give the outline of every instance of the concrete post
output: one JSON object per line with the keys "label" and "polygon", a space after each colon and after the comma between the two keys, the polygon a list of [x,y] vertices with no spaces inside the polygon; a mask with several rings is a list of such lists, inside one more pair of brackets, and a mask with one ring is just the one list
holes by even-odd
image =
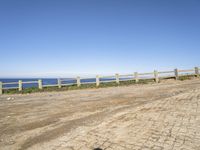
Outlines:
{"label": "concrete post", "polygon": [[178,68],[174,69],[175,79],[178,80],[178,69],[176,69]]}
{"label": "concrete post", "polygon": [[61,88],[61,79],[59,79],[61,78],[57,79],[58,88]]}
{"label": "concrete post", "polygon": [[158,83],[159,81],[158,72],[159,71],[155,70],[154,71],[155,82]]}
{"label": "concrete post", "polygon": [[197,67],[195,67],[195,74],[198,78],[199,76],[199,68]]}
{"label": "concrete post", "polygon": [[81,85],[80,77],[78,75],[77,80],[77,87],[80,87]]}
{"label": "concrete post", "polygon": [[38,80],[38,88],[40,89],[44,88],[42,86],[42,80],[40,80],[42,79]]}
{"label": "concrete post", "polygon": [[136,84],[137,83],[139,82],[138,73],[139,72],[135,72],[134,75]]}
{"label": "concrete post", "polygon": [[116,83],[119,84],[120,84],[119,78],[119,74],[115,74],[116,79]]}
{"label": "concrete post", "polygon": [[22,91],[22,80],[19,80],[18,83],[18,90],[21,91]]}
{"label": "concrete post", "polygon": [[97,74],[96,79],[96,86],[98,87],[100,83],[99,76]]}
{"label": "concrete post", "polygon": [[0,95],[3,94],[3,84],[4,83],[0,82]]}

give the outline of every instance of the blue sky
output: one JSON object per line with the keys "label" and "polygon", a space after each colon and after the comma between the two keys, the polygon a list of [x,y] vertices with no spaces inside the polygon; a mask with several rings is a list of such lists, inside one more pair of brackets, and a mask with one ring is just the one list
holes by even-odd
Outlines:
{"label": "blue sky", "polygon": [[144,72],[154,70],[170,70],[174,68],[190,68],[200,65],[199,57],[200,55],[200,0],[194,0],[124,0],[0,0],[0,77],[44,77],[82,75],[105,74],[119,73]]}

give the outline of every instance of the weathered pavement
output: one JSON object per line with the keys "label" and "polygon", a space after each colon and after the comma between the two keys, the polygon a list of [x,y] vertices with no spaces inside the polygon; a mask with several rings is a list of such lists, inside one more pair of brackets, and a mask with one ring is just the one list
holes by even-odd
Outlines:
{"label": "weathered pavement", "polygon": [[33,149],[38,150],[42,149],[67,150],[92,150],[96,148],[104,150],[128,150],[139,149],[143,150],[147,149],[160,150],[164,149],[169,150],[175,149],[176,150],[200,150],[200,144],[200,80],[191,80],[193,81],[175,82],[171,82],[149,85],[143,85],[124,87],[90,90],[74,91],[54,93],[47,93],[24,95],[12,95],[16,98],[11,101],[6,100],[7,96],[1,96],[0,113],[0,149]]}

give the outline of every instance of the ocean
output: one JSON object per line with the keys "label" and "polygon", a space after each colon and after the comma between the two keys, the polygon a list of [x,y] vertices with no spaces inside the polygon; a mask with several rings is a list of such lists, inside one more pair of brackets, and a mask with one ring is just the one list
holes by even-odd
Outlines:
{"label": "ocean", "polygon": [[[22,82],[33,81],[37,81],[40,79],[36,78],[0,78],[0,81],[4,83],[15,82],[19,82],[17,81],[22,80]],[[55,78],[42,78],[43,84],[48,85],[53,84],[57,84],[57,79]],[[38,84],[36,83],[32,83],[28,84],[23,84],[23,88],[38,87]],[[12,87],[18,87],[18,84],[10,84],[6,85],[3,85],[3,88]]]}
{"label": "ocean", "polygon": [[[42,84],[45,86],[46,85],[52,85],[57,84],[58,80],[57,78],[0,78],[0,82],[6,83],[10,83],[13,82],[13,84],[9,84],[3,85],[3,88],[16,87],[18,87],[18,81],[21,80],[23,81],[21,82],[36,81],[36,82],[40,79],[42,80]],[[75,78],[62,78],[64,79],[60,79],[62,80],[62,84],[76,84],[76,82],[77,82]],[[38,87],[38,83],[31,83],[25,84],[24,82],[23,87],[23,88]],[[96,82],[96,78],[88,78],[86,79],[81,79],[81,83]],[[103,78],[105,79],[100,79],[100,81],[106,81],[113,80],[113,78]]]}

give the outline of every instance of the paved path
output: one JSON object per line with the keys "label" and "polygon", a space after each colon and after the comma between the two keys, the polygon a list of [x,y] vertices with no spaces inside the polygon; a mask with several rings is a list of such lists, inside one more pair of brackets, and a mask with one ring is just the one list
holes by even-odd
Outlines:
{"label": "paved path", "polygon": [[160,150],[165,149],[174,150],[172,149],[193,150],[200,150],[200,106],[199,108],[200,100],[200,89],[196,89],[190,91],[186,93],[179,94],[179,95],[149,103],[137,108],[129,108],[125,111],[119,113],[109,120],[92,129],[82,129],[77,130],[77,134],[72,137],[67,137],[69,138],[64,137],[60,139],[61,143],[53,148],[55,149],[72,150],[74,149],[81,150],[90,150],[96,148],[100,148],[104,150],[128,150],[139,149],[143,150],[147,149]]}
{"label": "paved path", "polygon": [[148,150],[200,150],[200,80],[155,84],[103,89],[77,91],[54,93],[48,93],[25,95],[10,95],[16,99],[9,101],[5,99],[9,96],[1,96],[0,113],[0,149],[7,150],[21,150],[25,149],[36,150],[110,150],[135,150],[133,149]]}

